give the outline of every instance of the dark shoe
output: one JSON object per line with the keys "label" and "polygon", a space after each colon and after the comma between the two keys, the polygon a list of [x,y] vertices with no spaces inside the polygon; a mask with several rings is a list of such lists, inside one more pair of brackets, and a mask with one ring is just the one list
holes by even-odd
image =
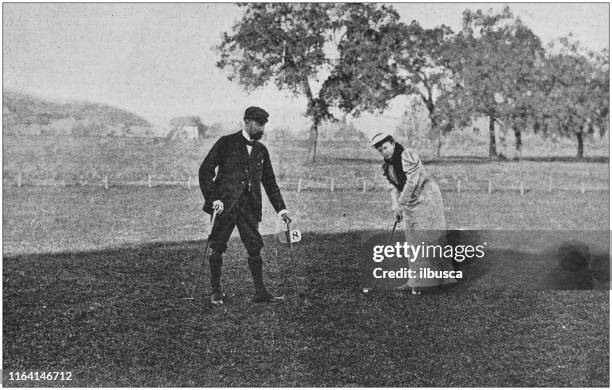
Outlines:
{"label": "dark shoe", "polygon": [[281,302],[285,300],[285,296],[275,296],[266,291],[262,291],[264,292],[257,293],[253,296],[252,301],[254,303],[274,303]]}
{"label": "dark shoe", "polygon": [[219,290],[213,290],[212,294],[211,292],[210,300],[213,305],[223,305],[224,303],[225,294],[224,294]]}

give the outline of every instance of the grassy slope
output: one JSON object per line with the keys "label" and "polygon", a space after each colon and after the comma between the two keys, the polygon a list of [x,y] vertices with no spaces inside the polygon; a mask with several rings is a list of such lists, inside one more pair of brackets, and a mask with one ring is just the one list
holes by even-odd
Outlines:
{"label": "grassy slope", "polygon": [[151,126],[151,124],[143,118],[131,112],[104,104],[79,101],[75,101],[67,103],[58,103],[27,94],[18,92],[5,90],[3,93],[3,105],[7,110],[5,119],[7,123],[20,125],[39,124],[46,124],[51,120],[66,118],[84,119],[96,123],[103,123],[117,125],[124,124],[126,125]]}
{"label": "grassy slope", "polygon": [[[215,139],[206,139],[198,143],[167,142],[156,139],[147,139],[44,137],[4,137],[3,154],[4,183],[14,185],[17,173],[22,171],[24,180],[52,178],[71,180],[84,179],[101,181],[105,174],[112,180],[144,180],[150,174],[158,180],[186,179],[189,175],[196,176],[200,163]],[[454,188],[457,179],[461,179],[465,188],[479,188],[484,192],[487,187],[486,179],[491,179],[497,186],[516,186],[522,180],[528,188],[547,189],[549,176],[553,177],[555,186],[576,186],[583,180],[587,185],[605,186],[609,183],[608,150],[606,144],[595,144],[587,146],[587,160],[583,162],[568,161],[573,154],[571,143],[559,146],[560,152],[543,149],[541,143],[534,142],[533,148],[524,153],[530,159],[520,162],[500,162],[492,163],[484,159],[481,152],[487,149],[476,140],[457,135],[452,148],[444,151],[445,158],[440,161],[427,161],[426,165],[433,176],[437,178],[443,187]],[[362,189],[362,178],[381,187],[385,184],[380,173],[380,156],[365,144],[322,143],[319,148],[318,164],[303,165],[303,158],[306,149],[302,141],[289,144],[267,143],[272,156],[276,172],[286,186],[296,189],[298,177],[308,178],[307,187],[329,187],[328,176],[336,177],[336,188]],[[545,158],[532,156],[550,156]]]}
{"label": "grassy slope", "polygon": [[[360,294],[358,264],[361,231],[390,226],[387,195],[383,192],[287,192],[286,198],[296,217],[295,226],[305,231],[304,240],[296,249],[304,305],[255,306],[247,302],[252,288],[241,244],[234,239],[227,254],[223,277],[230,295],[228,305],[214,310],[203,303],[194,308],[181,299],[189,294],[199,268],[207,227],[200,209],[202,199],[197,189],[161,188],[26,188],[3,188],[4,385],[51,385],[47,383],[7,383],[7,369],[72,370],[77,386],[278,386],[282,385],[439,386],[607,386],[609,382],[609,292],[544,290],[533,281],[533,267],[472,268],[469,273],[477,279],[439,294],[417,297],[380,293],[366,297]],[[114,171],[118,178],[139,178],[152,171],[161,177],[194,174],[207,145],[158,144],[143,145],[143,141],[51,139],[26,141],[5,137],[4,172],[8,179],[19,170],[42,177],[68,174],[96,177]],[[609,225],[609,193],[601,192],[508,193],[479,192],[443,193],[449,228],[496,229],[607,229]],[[546,185],[549,172],[569,185],[590,179],[594,184],[609,183],[608,163],[530,162],[487,164],[476,158],[464,163],[458,158],[428,165],[443,186],[450,186],[458,177],[482,180],[489,175],[502,184],[515,185],[520,179]],[[319,165],[303,166],[295,157],[304,149],[292,146],[282,151],[282,175],[287,187],[295,186],[287,180],[301,175],[373,178],[378,177],[379,160],[365,147],[356,159],[355,149],[324,144]],[[269,236],[265,237],[266,278],[274,291],[292,294],[289,253]],[[275,216],[267,204],[261,231],[272,233],[275,229]],[[500,289],[500,270],[508,277]],[[523,281],[521,289],[512,287],[513,281]]]}
{"label": "grassy slope", "polygon": [[[201,209],[202,197],[198,189],[176,188],[111,188],[106,191],[98,187],[68,188],[38,188],[24,187],[20,188],[4,188],[3,215],[3,255],[114,248],[123,245],[135,245],[154,241],[173,242],[202,239],[208,230],[208,223]],[[521,196],[516,193],[465,193],[443,192],[448,227],[452,229],[523,229],[544,230],[607,229],[609,225],[609,194],[600,192],[574,193],[561,192],[552,194],[530,193]],[[304,231],[334,233],[391,227],[392,221],[387,192],[354,193],[348,192],[285,192],[285,199],[295,218],[294,226]],[[261,230],[265,235],[278,231],[277,218],[270,204],[265,201]]]}
{"label": "grassy slope", "polygon": [[[189,296],[201,256],[202,242],[147,245],[130,249],[4,258],[4,371],[12,369],[71,370],[78,386],[294,386],[608,386],[608,291],[548,291],[500,289],[489,281],[490,274],[482,276],[477,286],[463,285],[443,293],[412,297],[384,292],[365,297],[359,293],[357,261],[359,233],[323,235],[307,235],[297,252],[304,305],[298,307],[293,300],[282,305],[263,306],[247,303],[251,288],[242,248],[236,240],[230,245],[223,277],[230,295],[226,307],[212,309],[205,302],[193,307],[180,298]],[[266,275],[272,290],[292,295],[289,252],[267,236]],[[509,280],[530,277],[528,272],[515,268]]]}
{"label": "grassy slope", "polygon": [[[388,225],[386,193],[351,194],[287,193],[288,202],[296,211],[296,225],[307,233],[296,250],[304,307],[296,307],[293,301],[278,306],[259,306],[248,303],[252,288],[240,241],[232,239],[224,270],[224,281],[230,295],[228,305],[216,310],[203,303],[194,308],[180,298],[189,295],[198,271],[204,243],[200,240],[207,228],[198,209],[200,196],[195,190],[173,189],[45,189],[5,189],[4,214],[4,376],[10,369],[73,370],[74,386],[296,386],[301,385],[324,386],[603,386],[609,384],[608,292],[544,290],[533,282],[533,268],[506,265],[502,268],[468,269],[478,279],[442,293],[416,298],[384,292],[365,297],[359,293],[360,230]],[[608,200],[601,194],[536,196],[509,194],[480,195],[444,193],[450,227],[536,229],[554,227],[595,229],[608,227]],[[266,236],[266,277],[272,290],[292,295],[289,250]],[[262,227],[267,233],[275,230],[270,210]],[[507,279],[501,288],[499,282],[501,269]],[[514,281],[523,281],[521,289],[511,287]],[[9,385],[41,385],[33,382]]]}

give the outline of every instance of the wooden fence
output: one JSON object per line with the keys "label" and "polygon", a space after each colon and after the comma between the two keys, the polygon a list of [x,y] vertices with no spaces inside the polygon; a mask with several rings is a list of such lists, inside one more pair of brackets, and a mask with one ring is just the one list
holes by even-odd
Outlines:
{"label": "wooden fence", "polygon": [[[582,181],[578,184],[566,185],[560,185],[550,175],[547,182],[536,185],[529,183],[529,187],[523,180],[509,185],[503,185],[490,179],[478,180],[458,179],[453,183],[439,183],[441,190],[445,192],[486,192],[490,194],[497,192],[515,192],[523,195],[528,192],[547,192],[562,191],[569,192],[573,191],[583,193],[597,191],[609,192],[609,186],[606,182],[593,186]],[[4,177],[3,186],[29,186],[73,187],[90,186],[99,186],[104,188],[129,186],[146,187],[150,188],[162,186],[176,186],[188,188],[199,188],[198,176],[193,176],[175,180],[160,180],[149,174],[140,181],[112,180],[107,175],[97,180],[68,180],[47,179],[43,180],[27,179],[22,173],[18,173],[13,181]],[[387,189],[387,184],[364,178],[337,178],[331,177],[317,178],[299,177],[292,180],[277,180],[280,187],[286,191],[298,191],[359,192],[365,193]]]}

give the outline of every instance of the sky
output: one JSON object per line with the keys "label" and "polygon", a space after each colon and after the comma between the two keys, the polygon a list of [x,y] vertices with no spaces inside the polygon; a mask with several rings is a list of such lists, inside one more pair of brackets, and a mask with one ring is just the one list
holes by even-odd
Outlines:
{"label": "sky", "polygon": [[[57,100],[85,100],[109,104],[137,113],[159,126],[166,126],[170,117],[186,115],[200,115],[204,123],[239,121],[245,108],[251,105],[260,105],[271,113],[270,126],[305,126],[307,121],[303,116],[306,104],[304,98],[295,98],[270,86],[247,95],[236,82],[230,82],[223,71],[215,67],[216,55],[213,49],[220,41],[222,32],[229,31],[234,23],[239,20],[242,10],[230,3],[4,3],[2,17],[3,88],[10,88]],[[609,47],[609,5],[605,3],[509,3],[511,8],[545,43],[571,32],[588,48],[596,50]],[[501,9],[505,3],[396,3],[395,7],[405,23],[417,19],[425,28],[445,24],[456,30],[460,29],[462,12],[466,9]],[[360,127],[377,127],[381,130],[391,130],[402,111],[403,103],[399,99],[383,117],[365,116],[355,123]]]}

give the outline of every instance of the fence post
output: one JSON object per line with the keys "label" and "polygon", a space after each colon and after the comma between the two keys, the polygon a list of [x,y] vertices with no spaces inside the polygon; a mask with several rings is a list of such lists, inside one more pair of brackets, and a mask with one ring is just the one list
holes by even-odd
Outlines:
{"label": "fence post", "polygon": [[585,186],[584,181],[581,181],[581,193],[584,194],[585,192]]}
{"label": "fence post", "polygon": [[19,171],[17,177],[17,186],[20,188],[22,185],[22,175],[21,171]]}
{"label": "fence post", "polygon": [[520,195],[524,195],[524,186],[522,180],[520,183]]}
{"label": "fence post", "polygon": [[492,192],[492,183],[490,179],[488,181],[488,194],[490,195]]}
{"label": "fence post", "polygon": [[552,187],[553,181],[552,176],[549,176],[549,183],[548,192],[552,192]]}
{"label": "fence post", "polygon": [[330,187],[331,192],[334,192],[334,179],[332,176],[331,180]]}
{"label": "fence post", "polygon": [[188,177],[187,184],[187,188],[190,189],[191,187],[191,179],[192,181],[190,174]]}
{"label": "fence post", "polygon": [[460,193],[461,191],[461,182],[459,178],[457,181],[457,192]]}
{"label": "fence post", "polygon": [[366,193],[367,191],[367,180],[364,179],[363,182],[363,193]]}
{"label": "fence post", "polygon": [[152,178],[150,174],[148,176],[148,188],[151,188],[152,186]]}
{"label": "fence post", "polygon": [[106,189],[108,189],[108,177],[106,174],[103,179],[104,187]]}
{"label": "fence post", "polygon": [[298,193],[301,192],[302,183],[302,179],[300,178],[298,178],[297,191]]}

